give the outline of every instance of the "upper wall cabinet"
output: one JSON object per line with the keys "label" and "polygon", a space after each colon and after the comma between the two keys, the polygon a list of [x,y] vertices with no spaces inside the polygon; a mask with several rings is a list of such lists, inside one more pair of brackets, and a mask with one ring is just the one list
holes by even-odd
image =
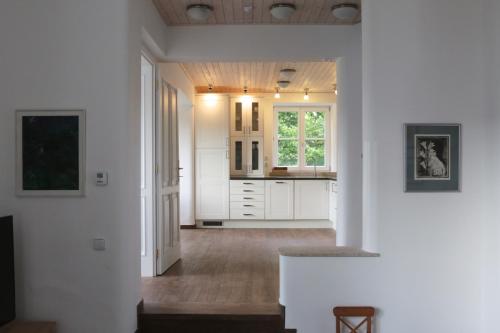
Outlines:
{"label": "upper wall cabinet", "polygon": [[195,112],[195,140],[197,149],[204,148],[214,149],[229,148],[229,131],[227,126],[229,117],[228,113],[228,97],[226,96],[211,94],[201,95],[196,97]]}
{"label": "upper wall cabinet", "polygon": [[260,100],[255,98],[248,97],[249,100],[238,98],[231,99],[231,136],[263,136],[263,112]]}

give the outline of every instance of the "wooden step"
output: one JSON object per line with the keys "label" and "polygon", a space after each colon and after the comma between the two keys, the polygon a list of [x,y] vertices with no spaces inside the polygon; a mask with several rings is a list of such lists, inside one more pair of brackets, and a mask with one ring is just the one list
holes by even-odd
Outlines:
{"label": "wooden step", "polygon": [[139,333],[203,333],[284,333],[284,318],[281,307],[277,304],[250,305],[246,304],[226,304],[222,305],[214,304],[190,303],[179,303],[175,304],[144,304],[142,312],[139,315]]}

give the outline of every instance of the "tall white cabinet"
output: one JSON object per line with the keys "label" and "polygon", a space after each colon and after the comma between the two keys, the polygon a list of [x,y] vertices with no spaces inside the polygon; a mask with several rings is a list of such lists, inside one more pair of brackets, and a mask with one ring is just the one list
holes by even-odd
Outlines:
{"label": "tall white cabinet", "polygon": [[263,131],[263,112],[260,100],[255,98],[248,97],[248,101],[240,98],[235,98],[231,99],[230,126],[231,138],[230,147],[231,157],[231,175],[244,175],[255,176],[264,174],[263,155],[264,146]]}
{"label": "tall white cabinet", "polygon": [[195,110],[195,141],[196,209],[196,219],[201,220],[222,220],[229,219],[229,130],[228,126],[229,118],[229,105],[227,96],[211,94],[197,96]]}

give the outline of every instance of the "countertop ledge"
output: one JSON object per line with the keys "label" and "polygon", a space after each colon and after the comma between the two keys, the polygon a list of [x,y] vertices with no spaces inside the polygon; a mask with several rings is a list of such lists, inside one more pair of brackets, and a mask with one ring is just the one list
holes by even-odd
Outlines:
{"label": "countertop ledge", "polygon": [[328,180],[337,181],[336,177],[324,176],[298,176],[292,175],[294,176],[230,176],[230,180]]}
{"label": "countertop ledge", "polygon": [[322,246],[290,246],[288,247],[283,247],[279,248],[279,253],[281,256],[294,257],[378,257],[381,255],[377,253],[368,252],[357,248],[351,247]]}

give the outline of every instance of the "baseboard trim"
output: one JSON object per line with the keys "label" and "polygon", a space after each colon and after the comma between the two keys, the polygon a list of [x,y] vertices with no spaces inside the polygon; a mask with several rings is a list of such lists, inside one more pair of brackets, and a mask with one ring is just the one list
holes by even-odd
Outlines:
{"label": "baseboard trim", "polygon": [[266,228],[276,228],[299,229],[319,228],[320,229],[330,229],[335,228],[332,221],[326,220],[223,220],[223,226],[204,226],[202,221],[197,221],[197,228]]}
{"label": "baseboard trim", "polygon": [[198,227],[195,225],[180,225],[180,229],[195,229]]}

